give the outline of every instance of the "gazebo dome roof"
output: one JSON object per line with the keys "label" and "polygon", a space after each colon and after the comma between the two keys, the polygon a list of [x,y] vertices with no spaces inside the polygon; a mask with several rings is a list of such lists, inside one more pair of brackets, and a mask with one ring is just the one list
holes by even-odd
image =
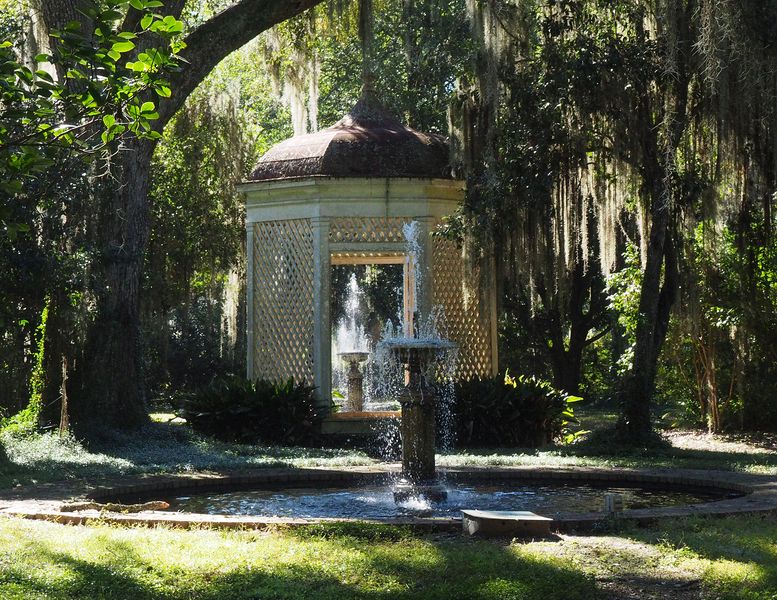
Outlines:
{"label": "gazebo dome roof", "polygon": [[314,133],[293,137],[276,145],[261,157],[248,181],[260,181],[317,176],[347,177],[451,178],[448,156],[448,144],[441,136],[423,133],[404,125],[384,109],[370,92],[366,92],[349,113],[333,126]]}

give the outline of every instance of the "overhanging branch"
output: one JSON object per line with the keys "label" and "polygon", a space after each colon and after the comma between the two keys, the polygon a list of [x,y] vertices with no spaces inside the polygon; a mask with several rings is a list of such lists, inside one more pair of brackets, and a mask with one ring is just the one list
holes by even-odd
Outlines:
{"label": "overhanging branch", "polygon": [[166,101],[160,102],[159,111],[160,117],[156,124],[161,129],[182,105],[186,99],[199,84],[221,60],[269,28],[294,16],[320,3],[323,0],[241,0],[211,18],[193,31],[184,40],[188,46],[179,54],[185,61],[182,71],[171,77],[172,96]]}

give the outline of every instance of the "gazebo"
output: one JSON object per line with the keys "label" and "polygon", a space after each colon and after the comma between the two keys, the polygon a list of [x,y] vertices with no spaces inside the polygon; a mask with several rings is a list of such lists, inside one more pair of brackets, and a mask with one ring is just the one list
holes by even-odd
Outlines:
{"label": "gazebo", "polygon": [[285,380],[290,377],[316,385],[320,411],[326,413],[332,402],[332,376],[330,294],[332,265],[357,264],[403,264],[408,260],[403,225],[417,220],[423,267],[419,272],[418,298],[409,298],[411,269],[404,268],[404,312],[412,314],[411,304],[416,302],[419,313],[428,314],[431,306],[439,306],[445,315],[446,336],[460,345],[457,377],[467,379],[496,373],[497,361],[494,281],[477,269],[466,269],[462,251],[454,241],[431,234],[443,217],[456,211],[463,199],[465,183],[450,177],[447,143],[441,138],[411,129],[386,112],[370,93],[366,93],[353,109],[335,125],[315,133],[293,137],[279,144],[262,156],[250,177],[240,187],[246,198],[247,266],[247,375],[249,379]]}

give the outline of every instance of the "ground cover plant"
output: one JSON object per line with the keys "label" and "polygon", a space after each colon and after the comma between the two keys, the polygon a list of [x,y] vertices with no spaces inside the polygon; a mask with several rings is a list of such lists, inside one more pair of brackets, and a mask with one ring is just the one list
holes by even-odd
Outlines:
{"label": "ground cover plant", "polygon": [[[115,433],[99,442],[84,443],[70,436],[62,438],[56,433],[0,434],[10,461],[0,472],[0,487],[35,482],[112,477],[150,473],[175,473],[233,471],[273,467],[297,467],[366,465],[378,463],[381,459],[356,449],[291,447],[224,442],[195,432],[170,413],[154,413],[152,422],[137,434]],[[589,444],[582,440],[570,445],[550,445],[540,449],[492,448],[453,449],[437,456],[439,466],[574,466],[691,468],[735,470],[752,473],[777,475],[777,440],[767,436],[720,435],[712,437],[696,432],[679,431],[665,433],[669,443],[664,446],[645,449]],[[588,409],[581,412],[579,428],[590,429],[608,425],[615,418],[615,414]]]}
{"label": "ground cover plant", "polygon": [[275,599],[412,598],[449,599],[453,598],[581,600],[597,597],[593,578],[575,569],[565,561],[524,551],[520,546],[507,546],[486,542],[464,543],[443,538],[413,536],[406,532],[326,532],[228,533],[212,531],[181,532],[163,529],[65,528],[48,524],[0,520],[3,568],[0,574],[0,595],[8,600],[88,598],[92,599],[174,600],[195,599],[222,600]]}

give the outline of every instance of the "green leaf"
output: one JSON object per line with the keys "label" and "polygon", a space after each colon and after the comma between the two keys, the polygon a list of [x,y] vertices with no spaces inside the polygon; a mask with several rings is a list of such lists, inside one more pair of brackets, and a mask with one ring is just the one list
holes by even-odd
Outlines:
{"label": "green leaf", "polygon": [[16,180],[10,180],[12,181],[0,182],[0,190],[6,193],[11,195],[19,193],[22,191],[22,185],[20,181]]}
{"label": "green leaf", "polygon": [[143,30],[147,30],[152,23],[154,19],[154,15],[153,15],[149,13],[144,15],[140,22],[140,25]]}
{"label": "green leaf", "polygon": [[133,42],[126,40],[127,41],[117,42],[112,45],[112,50],[121,53],[125,53],[130,51],[135,48],[135,44]]}
{"label": "green leaf", "polygon": [[122,18],[122,13],[118,11],[114,10],[107,10],[99,14],[99,18],[104,21],[115,21]]}
{"label": "green leaf", "polygon": [[51,76],[47,71],[41,70],[37,70],[35,73],[36,77],[43,80],[47,82],[53,83],[53,80]]}
{"label": "green leaf", "polygon": [[146,8],[145,4],[146,3],[141,0],[130,0],[130,5],[137,10],[142,11]]}
{"label": "green leaf", "polygon": [[143,113],[150,113],[154,111],[155,110],[155,106],[153,102],[145,102],[141,105],[140,112]]}
{"label": "green leaf", "polygon": [[104,124],[107,128],[111,128],[115,123],[115,117],[112,115],[105,115],[102,120]]}
{"label": "green leaf", "polygon": [[162,85],[157,85],[155,88],[156,93],[161,97],[169,98],[171,95],[171,90],[168,86]]}

